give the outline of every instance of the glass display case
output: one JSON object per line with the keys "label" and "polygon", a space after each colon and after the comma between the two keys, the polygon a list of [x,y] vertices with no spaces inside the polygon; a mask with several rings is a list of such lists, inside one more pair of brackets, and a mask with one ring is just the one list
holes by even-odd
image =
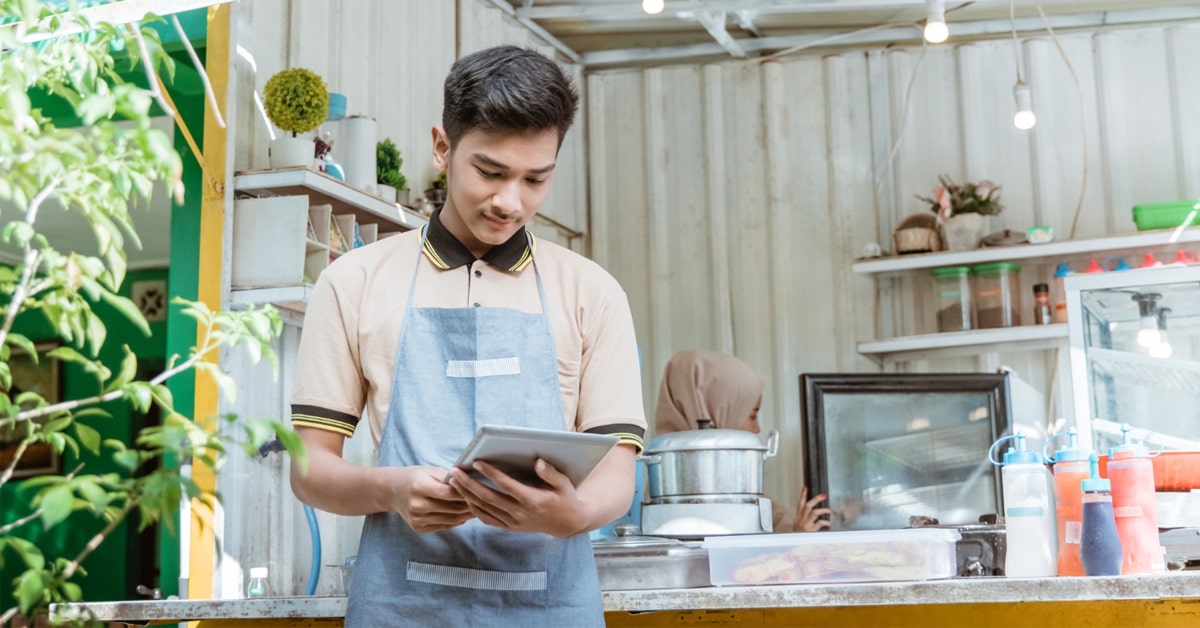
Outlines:
{"label": "glass display case", "polygon": [[1121,424],[1128,423],[1133,429],[1130,436],[1153,449],[1200,449],[1200,267],[1177,266],[1069,276],[1063,281],[1067,300],[1073,412],[1075,425],[1084,443],[1090,441],[1100,452],[1121,441]]}
{"label": "glass display case", "polygon": [[1013,375],[1006,373],[975,373],[874,374],[802,374],[801,378],[801,407],[804,419],[805,482],[812,494],[826,493],[834,515],[831,520],[833,530],[877,530],[909,527],[911,516],[932,517],[947,525],[978,523],[980,515],[1002,512],[998,470],[988,460],[988,447],[1013,426],[1012,416],[1032,417],[1041,409],[1042,418],[1015,426],[1031,438],[1031,447],[1039,447],[1044,437],[1044,397]]}

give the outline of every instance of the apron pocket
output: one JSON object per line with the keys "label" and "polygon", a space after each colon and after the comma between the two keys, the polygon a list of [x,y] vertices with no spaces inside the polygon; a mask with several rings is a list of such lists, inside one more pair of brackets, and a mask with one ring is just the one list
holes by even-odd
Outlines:
{"label": "apron pocket", "polygon": [[547,575],[546,571],[526,572],[509,572],[491,571],[415,562],[409,561],[407,565],[407,579],[411,581],[481,590],[520,591],[543,591],[547,589]]}
{"label": "apron pocket", "polygon": [[451,378],[478,378],[508,375],[517,375],[521,373],[519,357],[510,357],[480,360],[449,360],[447,364],[446,377]]}

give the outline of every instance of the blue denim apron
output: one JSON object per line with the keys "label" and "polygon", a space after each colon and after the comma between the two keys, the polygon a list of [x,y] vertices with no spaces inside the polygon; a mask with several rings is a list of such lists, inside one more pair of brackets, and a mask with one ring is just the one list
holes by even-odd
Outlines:
{"label": "blue denim apron", "polygon": [[[433,627],[488,626],[603,627],[602,595],[588,534],[559,539],[544,534],[513,532],[486,525],[476,519],[444,532],[416,534],[396,512],[366,516],[346,611],[346,627],[425,626]],[[496,307],[413,308],[416,270],[412,278],[396,355],[391,397],[380,443],[379,466],[451,466],[482,424],[505,424],[563,431],[564,425],[554,342],[543,285],[535,260],[533,266],[542,308],[540,315]],[[423,232],[417,267],[426,237]]]}

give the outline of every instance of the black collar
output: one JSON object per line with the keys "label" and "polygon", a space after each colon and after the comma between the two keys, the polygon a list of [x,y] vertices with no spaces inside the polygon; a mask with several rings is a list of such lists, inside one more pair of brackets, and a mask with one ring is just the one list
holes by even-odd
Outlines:
{"label": "black collar", "polygon": [[[424,254],[434,265],[442,269],[452,269],[472,263],[478,259],[442,224],[440,217],[441,211],[440,207],[431,216],[427,230]],[[516,272],[522,270],[532,258],[534,239],[523,226],[508,241],[492,248],[479,259],[497,268],[510,272]]]}

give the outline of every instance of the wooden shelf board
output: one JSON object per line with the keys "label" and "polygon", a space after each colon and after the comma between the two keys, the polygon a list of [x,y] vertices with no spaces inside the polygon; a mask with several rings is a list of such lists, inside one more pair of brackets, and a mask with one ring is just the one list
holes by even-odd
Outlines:
{"label": "wooden shelf board", "polygon": [[423,226],[428,222],[426,218],[405,207],[385,200],[311,168],[298,167],[286,169],[242,172],[234,176],[234,188],[236,192],[258,196],[277,196],[304,195],[309,197],[311,205],[328,204],[333,205],[335,214],[353,213],[359,223],[378,224],[380,233],[405,231]]}
{"label": "wooden shelf board", "polygon": [[892,361],[918,359],[927,356],[938,355],[973,354],[1000,351],[1012,351],[1031,348],[1052,348],[1065,342],[1067,337],[1067,326],[1064,322],[1050,325],[1026,325],[1013,327],[924,334],[861,342],[857,346],[857,352],[881,363]]}

